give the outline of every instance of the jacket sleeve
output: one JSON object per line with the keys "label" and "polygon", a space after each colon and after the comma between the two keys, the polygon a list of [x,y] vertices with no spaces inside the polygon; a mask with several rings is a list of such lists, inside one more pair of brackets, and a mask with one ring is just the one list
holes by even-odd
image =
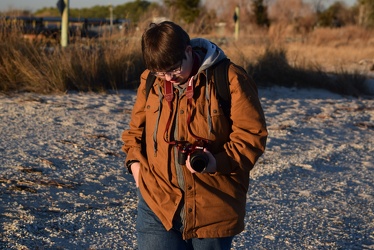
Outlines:
{"label": "jacket sleeve", "polygon": [[232,122],[232,130],[229,141],[225,143],[223,151],[215,155],[216,161],[221,163],[217,165],[217,172],[228,174],[236,171],[238,167],[246,171],[250,171],[254,166],[259,157],[264,153],[268,134],[266,126],[265,117],[259,100],[257,87],[251,77],[241,68],[232,64],[229,69],[228,75],[231,95],[231,108],[230,115]]}
{"label": "jacket sleeve", "polygon": [[122,135],[122,139],[123,143],[122,149],[126,154],[125,165],[129,166],[128,164],[136,161],[140,162],[142,166],[148,164],[146,157],[142,153],[142,148],[141,143],[142,139],[142,135],[145,125],[145,121],[146,117],[145,115],[146,95],[145,91],[146,85],[146,78],[148,75],[149,71],[145,71],[141,76],[140,80],[140,84],[138,89],[135,104],[134,104],[129,125],[129,129],[123,131]]}

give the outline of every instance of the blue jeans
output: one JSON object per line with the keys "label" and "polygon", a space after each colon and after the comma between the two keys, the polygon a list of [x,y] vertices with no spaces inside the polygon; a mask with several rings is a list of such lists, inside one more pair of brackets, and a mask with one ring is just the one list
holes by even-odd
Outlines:
{"label": "blue jeans", "polygon": [[169,231],[167,231],[159,219],[148,206],[138,190],[139,201],[136,227],[138,235],[138,249],[141,250],[193,250],[230,250],[233,237],[215,238],[195,238],[187,240],[183,240],[181,231],[173,228]]}

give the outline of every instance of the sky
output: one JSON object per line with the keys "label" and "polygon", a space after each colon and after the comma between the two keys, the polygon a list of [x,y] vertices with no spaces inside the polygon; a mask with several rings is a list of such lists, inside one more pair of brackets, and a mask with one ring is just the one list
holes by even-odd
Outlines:
{"label": "sky", "polygon": [[[19,9],[26,10],[35,11],[44,7],[56,7],[58,0],[0,0],[0,11],[5,11],[11,9]],[[108,5],[112,4],[114,6],[123,4],[127,2],[131,2],[135,0],[69,0],[70,8],[83,8],[87,7],[88,8],[97,5]],[[152,0],[147,0],[150,2],[158,2],[154,0]]]}
{"label": "sky", "polygon": [[[12,9],[17,9],[28,10],[32,12],[45,7],[56,7],[56,5],[58,0],[0,0],[0,11],[6,11]],[[108,5],[112,4],[114,6],[122,4],[133,1],[134,0],[70,0],[69,3],[71,8],[80,8],[91,7],[95,5]],[[342,0],[349,6],[350,6],[357,2],[355,0]],[[161,2],[156,0],[147,0],[153,2]]]}

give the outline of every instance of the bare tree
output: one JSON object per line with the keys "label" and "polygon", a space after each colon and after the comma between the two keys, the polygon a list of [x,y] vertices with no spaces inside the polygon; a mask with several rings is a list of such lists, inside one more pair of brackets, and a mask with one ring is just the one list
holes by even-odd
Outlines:
{"label": "bare tree", "polygon": [[291,24],[296,21],[297,21],[302,17],[304,17],[312,14],[312,8],[310,4],[305,3],[301,0],[276,0],[270,7],[269,11],[269,15],[272,20],[276,20],[279,22],[285,22]]}
{"label": "bare tree", "polygon": [[313,8],[316,13],[320,13],[321,12],[326,8],[325,4],[327,4],[331,1],[325,0],[312,0],[308,1],[310,2],[313,7]]}
{"label": "bare tree", "polygon": [[374,1],[372,0],[358,0],[359,8],[359,17],[358,19],[359,25],[363,26],[372,27],[374,26]]}

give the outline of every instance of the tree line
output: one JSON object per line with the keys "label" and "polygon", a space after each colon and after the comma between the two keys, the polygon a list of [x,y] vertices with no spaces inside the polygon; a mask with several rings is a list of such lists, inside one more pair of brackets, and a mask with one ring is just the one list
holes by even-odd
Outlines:
{"label": "tree line", "polygon": [[[201,0],[163,0],[162,4],[140,0],[137,0],[114,6],[98,5],[88,8],[70,8],[70,17],[99,18],[109,18],[111,14],[115,19],[129,19],[132,23],[136,23],[150,16],[160,16],[189,24],[194,23],[198,23],[202,25],[202,29],[209,29],[206,24],[214,22],[224,22],[231,21],[235,6],[240,5],[242,14],[240,20],[243,22],[248,22],[253,23],[261,27],[269,27],[272,23],[282,21],[294,23],[312,23],[313,26],[330,27],[339,27],[347,25],[358,25],[366,27],[374,27],[374,0],[357,0],[355,5],[349,7],[340,1],[336,1],[329,6],[323,6],[326,1],[318,0],[310,1],[307,3],[302,0],[247,0],[224,2],[221,3],[229,7],[222,11],[222,6],[218,0],[206,0],[203,5]],[[22,15],[47,16],[59,16],[60,14],[57,7],[41,8],[33,13],[26,11],[21,11]],[[213,5],[221,7],[221,9],[215,9]],[[169,13],[166,17],[164,13]],[[8,13],[2,13],[3,16]],[[287,10],[283,7],[287,6]]]}

